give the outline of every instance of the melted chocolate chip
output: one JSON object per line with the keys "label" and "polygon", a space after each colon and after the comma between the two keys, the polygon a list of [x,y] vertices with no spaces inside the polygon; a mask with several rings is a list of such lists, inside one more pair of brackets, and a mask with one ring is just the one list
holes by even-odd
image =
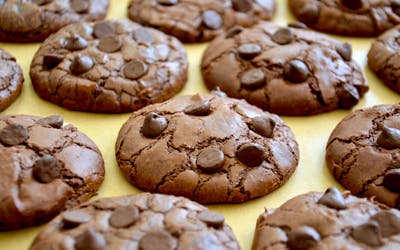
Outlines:
{"label": "melted chocolate chip", "polygon": [[63,228],[66,229],[71,229],[76,227],[82,224],[89,222],[92,218],[90,215],[82,211],[76,210],[71,210],[73,211],[68,211],[64,212],[61,214],[63,223]]}
{"label": "melted chocolate chip", "polygon": [[37,121],[38,124],[47,125],[48,125],[55,128],[61,128],[64,122],[63,118],[60,116],[54,115],[53,115],[46,117],[42,118]]}
{"label": "melted chocolate chip", "polygon": [[352,85],[348,84],[344,84],[339,90],[338,96],[339,98],[339,106],[343,109],[350,109],[355,105],[357,104],[360,98],[359,92],[358,92],[357,88]]}
{"label": "melted chocolate chip", "polygon": [[109,219],[109,221],[110,225],[116,228],[126,228],[132,225],[136,222],[139,217],[139,209],[133,206],[127,206],[125,207],[120,207],[114,210],[112,214]]}
{"label": "melted chocolate chip", "polygon": [[307,65],[303,62],[299,60],[292,60],[287,63],[284,67],[284,78],[289,81],[293,83],[299,83],[303,82],[308,78],[309,72]]}
{"label": "melted chocolate chip", "polygon": [[272,40],[277,43],[281,45],[285,45],[290,43],[294,40],[294,36],[290,29],[286,28],[279,28],[272,36]]}
{"label": "melted chocolate chip", "polygon": [[352,56],[352,45],[346,42],[347,43],[339,44],[341,45],[336,45],[335,49],[339,54],[345,61],[350,61]]}
{"label": "melted chocolate chip", "polygon": [[231,38],[242,32],[245,29],[242,27],[237,25],[233,27],[228,30],[225,36],[225,38]]}
{"label": "melted chocolate chip", "polygon": [[6,146],[15,146],[20,144],[26,141],[29,137],[29,135],[27,129],[23,126],[19,124],[10,124],[6,126],[0,131],[0,142]]}
{"label": "melted chocolate chip", "polygon": [[43,65],[45,70],[50,70],[58,66],[60,62],[64,59],[64,56],[60,55],[54,55],[48,54],[50,55],[45,55],[43,58]]}
{"label": "melted chocolate chip", "polygon": [[185,108],[184,111],[185,114],[196,116],[206,116],[210,114],[211,112],[211,105],[209,101],[203,101],[196,104],[191,105]]}
{"label": "melted chocolate chip", "polygon": [[265,83],[265,76],[264,72],[260,69],[251,69],[246,71],[241,75],[240,79],[242,87],[248,89],[256,89],[264,85]]}
{"label": "melted chocolate chip", "polygon": [[154,42],[155,41],[154,37],[150,31],[146,28],[137,28],[133,33],[133,37],[136,42],[141,43],[145,43],[150,44]]}
{"label": "melted chocolate chip", "polygon": [[53,2],[53,0],[32,0],[32,3],[34,3],[38,5],[43,5]]}
{"label": "melted chocolate chip", "polygon": [[221,17],[216,11],[212,10],[208,10],[203,13],[203,23],[206,27],[210,29],[215,30],[221,27],[222,25],[222,19]]}
{"label": "melted chocolate chip", "polygon": [[64,47],[69,50],[72,51],[82,50],[88,47],[88,41],[79,35],[75,34],[73,34],[73,35],[65,40],[65,44]]}
{"label": "melted chocolate chip", "polygon": [[70,69],[73,74],[78,75],[88,72],[94,65],[94,64],[91,58],[88,56],[81,54],[77,54],[79,55],[75,56],[70,66]]}
{"label": "melted chocolate chip", "polygon": [[362,0],[340,0],[341,4],[349,9],[353,10],[357,10],[363,7],[363,3]]}
{"label": "melted chocolate chip", "polygon": [[147,73],[148,67],[145,63],[141,61],[136,59],[133,59],[125,65],[123,69],[124,74],[126,78],[133,80],[135,80],[141,77]]}
{"label": "melted chocolate chip", "polygon": [[320,12],[318,6],[311,4],[309,4],[305,6],[300,10],[299,15],[299,19],[303,20],[307,23],[312,23],[317,22]]}
{"label": "melted chocolate chip", "polygon": [[197,158],[197,159],[196,163],[199,168],[205,172],[212,173],[219,171],[224,165],[225,158],[224,154],[221,150],[214,148],[206,148],[201,151]]}
{"label": "melted chocolate chip", "polygon": [[262,51],[262,49],[260,45],[253,43],[245,43],[247,44],[243,44],[238,47],[238,52],[241,58],[248,60],[253,58],[260,54]]}
{"label": "melted chocolate chip", "polygon": [[258,144],[254,143],[245,143],[240,146],[237,151],[237,156],[238,160],[244,164],[249,167],[255,167],[260,165],[264,160],[264,156],[265,152],[264,153],[264,148]]}
{"label": "melted chocolate chip", "polygon": [[176,249],[177,242],[176,241],[168,232],[164,231],[156,231],[152,232],[147,233],[140,239],[139,244],[139,250],[171,250]]}
{"label": "melted chocolate chip", "polygon": [[63,162],[49,155],[47,155],[42,157],[35,161],[33,165],[32,171],[32,175],[35,180],[41,183],[49,183],[56,179],[59,179],[62,175],[62,171],[64,164]]}
{"label": "melted chocolate chip", "polygon": [[122,42],[120,37],[118,36],[113,35],[109,35],[100,39],[98,46],[99,49],[104,52],[108,53],[112,53],[118,51],[119,51],[122,46]]}
{"label": "melted chocolate chip", "polygon": [[291,250],[304,250],[312,248],[318,245],[318,243],[321,239],[320,235],[314,228],[307,226],[304,226],[294,229],[288,233],[288,241],[287,243]]}
{"label": "melted chocolate chip", "polygon": [[320,204],[324,205],[331,208],[338,209],[345,209],[347,206],[346,202],[343,196],[339,191],[337,188],[333,187],[329,188],[328,188],[323,195],[318,201],[317,203]]}
{"label": "melted chocolate chip", "polygon": [[389,170],[385,175],[383,181],[383,185],[388,189],[393,192],[400,193],[400,169],[391,169],[393,170]]}
{"label": "melted chocolate chip", "polygon": [[252,1],[250,0],[232,0],[232,5],[233,9],[239,12],[247,12],[251,10],[252,8]]}
{"label": "melted chocolate chip", "polygon": [[388,210],[383,210],[374,215],[371,219],[372,220],[376,221],[379,225],[383,237],[389,237],[400,233],[400,218],[394,211]]}
{"label": "melted chocolate chip", "polygon": [[91,228],[89,228],[85,231],[80,235],[79,235],[75,238],[75,242],[74,244],[75,250],[89,250],[87,249],[95,250],[99,250],[106,249],[106,241],[103,235]]}
{"label": "melted chocolate chip", "polygon": [[398,129],[385,126],[382,127],[382,131],[380,134],[377,139],[377,143],[379,147],[390,150],[398,148],[400,148],[400,130]]}
{"label": "melted chocolate chip", "polygon": [[150,112],[145,118],[143,125],[141,129],[141,132],[145,137],[150,138],[154,138],[158,136],[166,129],[168,125],[168,121],[164,117],[153,112]]}
{"label": "melted chocolate chip", "polygon": [[94,36],[98,38],[102,38],[106,36],[115,34],[115,28],[113,24],[109,22],[105,21],[106,22],[99,22],[95,24],[93,30]]}
{"label": "melted chocolate chip", "polygon": [[251,119],[250,128],[255,132],[267,138],[272,138],[273,136],[273,132],[276,124],[275,123],[273,120],[267,117],[259,116],[258,116]]}
{"label": "melted chocolate chip", "polygon": [[177,4],[178,2],[178,0],[157,0],[157,3],[161,5],[171,6]]}
{"label": "melted chocolate chip", "polygon": [[292,22],[288,24],[288,27],[300,29],[306,29],[308,28],[307,25],[301,22]]}
{"label": "melted chocolate chip", "polygon": [[224,216],[222,214],[212,211],[208,210],[204,210],[197,215],[197,218],[207,224],[209,226],[218,229],[223,227],[225,220]]}
{"label": "melted chocolate chip", "polygon": [[351,235],[356,241],[361,242],[370,246],[380,246],[383,244],[382,239],[381,233],[379,225],[376,221],[370,221],[357,227],[353,229]]}
{"label": "melted chocolate chip", "polygon": [[88,12],[90,5],[90,1],[88,0],[70,0],[70,5],[73,10],[78,13],[84,13]]}

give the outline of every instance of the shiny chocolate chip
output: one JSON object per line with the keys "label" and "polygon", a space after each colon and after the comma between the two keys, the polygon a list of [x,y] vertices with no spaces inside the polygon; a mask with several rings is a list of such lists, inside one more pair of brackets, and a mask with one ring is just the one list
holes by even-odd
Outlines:
{"label": "shiny chocolate chip", "polygon": [[67,211],[62,213],[61,215],[64,229],[71,229],[76,227],[82,224],[89,222],[92,218],[90,215],[85,212],[77,210],[73,210],[71,211]]}
{"label": "shiny chocolate chip", "polygon": [[221,27],[222,25],[222,19],[221,17],[216,11],[212,10],[208,10],[203,13],[203,23],[206,27],[210,29],[215,30]]}
{"label": "shiny chocolate chip", "polygon": [[358,226],[354,228],[351,234],[351,235],[355,241],[361,242],[367,245],[375,247],[380,246],[383,244],[382,239],[382,237],[379,225],[376,221],[371,221],[364,224]]}
{"label": "shiny chocolate chip", "polygon": [[53,2],[53,0],[32,0],[32,3],[34,3],[38,5],[43,5]]}
{"label": "shiny chocolate chip", "polygon": [[301,22],[292,22],[288,24],[288,27],[300,29],[306,29],[308,28],[307,25]]}
{"label": "shiny chocolate chip", "polygon": [[293,60],[284,65],[284,78],[289,81],[293,83],[299,83],[303,82],[308,78],[309,72],[307,65],[302,61],[298,60]]}
{"label": "shiny chocolate chip", "polygon": [[138,220],[139,216],[139,209],[133,206],[127,206],[125,207],[118,207],[118,208],[114,210],[109,219],[109,221],[110,225],[116,228],[126,228],[132,225]]}
{"label": "shiny chocolate chip", "polygon": [[258,116],[251,119],[250,127],[251,129],[252,130],[262,136],[267,138],[271,138],[273,137],[273,133],[275,126],[276,125],[274,121],[268,117],[262,116]]}
{"label": "shiny chocolate chip", "polygon": [[265,83],[265,76],[264,72],[260,69],[251,69],[246,71],[241,75],[240,79],[242,87],[248,89],[256,89],[264,85]]}
{"label": "shiny chocolate chip", "polygon": [[245,43],[247,44],[243,44],[238,47],[238,52],[241,58],[248,60],[253,58],[260,54],[262,51],[262,49],[260,45],[253,43]]}
{"label": "shiny chocolate chip", "polygon": [[233,9],[239,12],[247,12],[251,10],[252,8],[252,1],[250,0],[232,0],[232,5]]}
{"label": "shiny chocolate chip", "polygon": [[91,58],[88,56],[81,54],[77,54],[79,55],[75,56],[70,66],[70,68],[71,72],[75,75],[79,75],[88,72],[92,67],[93,69],[94,64]]}
{"label": "shiny chocolate chip", "polygon": [[228,30],[225,36],[225,38],[231,38],[242,32],[245,29],[241,26],[235,25],[237,26],[234,26]]}
{"label": "shiny chocolate chip", "polygon": [[398,129],[385,126],[382,127],[382,131],[379,135],[377,139],[377,143],[379,147],[390,150],[398,148],[400,148],[400,130]]}
{"label": "shiny chocolate chip", "polygon": [[305,5],[300,11],[299,14],[299,18],[300,20],[304,20],[307,23],[313,23],[318,21],[320,12],[318,6],[313,4],[307,4],[309,5]]}
{"label": "shiny chocolate chip", "polygon": [[63,118],[61,116],[55,115],[50,115],[52,116],[45,117],[38,120],[37,123],[43,125],[48,125],[55,128],[61,128],[64,122]]}
{"label": "shiny chocolate chip", "polygon": [[220,150],[216,148],[206,148],[201,151],[197,158],[196,165],[197,163],[198,168],[204,171],[204,172],[213,173],[219,171],[224,165],[225,158],[224,153]]}
{"label": "shiny chocolate chip", "polygon": [[211,105],[209,101],[203,101],[189,106],[184,109],[184,113],[189,115],[198,116],[206,116],[210,114],[211,112]]}
{"label": "shiny chocolate chip", "polygon": [[347,204],[343,196],[338,189],[334,187],[331,187],[327,189],[323,195],[318,201],[317,203],[320,204],[327,206],[327,207],[340,210],[341,209],[345,209],[347,206]]}
{"label": "shiny chocolate chip", "polygon": [[43,65],[45,70],[50,70],[58,66],[60,62],[64,59],[64,56],[60,55],[54,55],[48,54],[43,57]]}
{"label": "shiny chocolate chip", "polygon": [[218,229],[223,227],[225,220],[224,216],[222,214],[212,211],[208,210],[204,210],[197,215],[197,218],[208,225],[209,226]]}
{"label": "shiny chocolate chip", "polygon": [[8,146],[15,146],[20,144],[26,141],[29,137],[28,131],[25,127],[20,124],[10,124],[6,126],[0,131],[0,141],[3,145]]}
{"label": "shiny chocolate chip", "polygon": [[294,36],[291,30],[287,28],[279,28],[272,36],[272,40],[277,43],[281,45],[285,45],[290,43],[294,40]]}
{"label": "shiny chocolate chip", "polygon": [[176,239],[172,237],[169,233],[163,230],[161,230],[157,231],[147,232],[140,240],[138,249],[141,250],[171,250],[176,249],[177,245],[177,243]]}
{"label": "shiny chocolate chip", "polygon": [[148,67],[145,63],[141,61],[136,59],[133,59],[125,65],[123,69],[124,74],[126,78],[133,80],[135,80],[141,77],[147,73]]}
{"label": "shiny chocolate chip", "polygon": [[64,47],[69,50],[72,51],[82,50],[88,47],[88,41],[84,38],[77,34],[73,34],[70,38],[69,36],[65,41],[65,43]]}
{"label": "shiny chocolate chip", "polygon": [[122,46],[122,42],[120,37],[118,36],[113,35],[109,35],[100,39],[98,46],[98,49],[104,52],[108,53],[112,53],[118,51],[119,51]]}
{"label": "shiny chocolate chip", "polygon": [[157,0],[157,3],[161,5],[171,6],[177,4],[178,2],[178,0]]}
{"label": "shiny chocolate chip", "polygon": [[357,104],[360,98],[359,92],[358,92],[357,88],[350,84],[345,84],[338,90],[339,104],[340,108],[345,109],[350,109]]}
{"label": "shiny chocolate chip", "polygon": [[107,245],[106,241],[103,235],[92,228],[87,228],[83,233],[79,235],[75,238],[75,242],[74,244],[75,250],[89,250],[87,249],[96,250],[101,250],[106,249],[106,245]]}
{"label": "shiny chocolate chip", "polygon": [[154,37],[150,31],[149,29],[145,28],[137,28],[133,33],[133,37],[136,42],[141,43],[145,43],[150,44],[154,42],[155,41]]}
{"label": "shiny chocolate chip", "polygon": [[149,112],[151,113],[147,114],[144,120],[143,125],[141,129],[141,132],[145,137],[150,138],[154,138],[158,136],[167,128],[168,124],[168,122],[165,117],[161,116],[154,112]]}
{"label": "shiny chocolate chip", "polygon": [[258,144],[254,143],[245,143],[240,146],[237,151],[237,156],[238,160],[244,164],[249,167],[255,167],[260,165],[264,160],[264,154],[265,156],[264,148]]}
{"label": "shiny chocolate chip", "polygon": [[339,54],[345,61],[350,61],[352,56],[352,45],[346,42],[347,43],[339,44],[341,45],[336,45],[335,49]]}
{"label": "shiny chocolate chip", "polygon": [[340,0],[341,4],[349,9],[353,10],[357,10],[363,7],[363,3],[362,0]]}
{"label": "shiny chocolate chip", "polygon": [[109,35],[114,35],[116,31],[114,26],[112,23],[105,21],[103,22],[99,22],[94,25],[93,32],[95,37],[98,38],[102,38]]}
{"label": "shiny chocolate chip", "polygon": [[73,10],[77,13],[84,13],[88,12],[90,5],[90,1],[88,0],[70,0],[70,5]]}
{"label": "shiny chocolate chip", "polygon": [[383,181],[383,185],[388,189],[393,192],[400,193],[400,169],[391,169],[393,170],[389,170],[385,175]]}
{"label": "shiny chocolate chip", "polygon": [[383,210],[374,215],[371,219],[372,220],[376,221],[379,225],[383,237],[389,237],[393,235],[396,235],[400,233],[400,217],[394,211],[390,210]]}
{"label": "shiny chocolate chip", "polygon": [[291,250],[303,250],[310,249],[318,245],[318,244],[321,239],[320,235],[314,228],[307,226],[302,226],[291,230],[288,234],[288,240],[287,244]]}
{"label": "shiny chocolate chip", "polygon": [[59,179],[62,175],[62,171],[64,164],[63,162],[50,155],[47,155],[42,157],[35,161],[33,165],[32,171],[32,175],[35,180],[41,183],[49,183],[56,179]]}

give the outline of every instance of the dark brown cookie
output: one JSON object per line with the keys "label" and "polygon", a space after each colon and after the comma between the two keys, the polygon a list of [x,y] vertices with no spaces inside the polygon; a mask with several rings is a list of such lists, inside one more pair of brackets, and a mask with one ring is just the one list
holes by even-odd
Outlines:
{"label": "dark brown cookie", "polygon": [[63,120],[60,116],[51,116],[43,118],[21,115],[13,116],[0,116],[0,222],[0,231],[17,229],[34,225],[42,224],[55,216],[61,211],[80,204],[95,195],[104,177],[104,164],[102,156],[96,145],[86,136],[80,132],[72,125],[64,125]]}
{"label": "dark brown cookie", "polygon": [[393,105],[381,105],[355,111],[343,119],[336,127],[331,134],[326,147],[326,158],[328,166],[334,176],[343,186],[351,191],[355,195],[363,197],[375,197],[380,202],[387,204],[388,206],[400,208],[400,167],[400,104]]}
{"label": "dark brown cookie", "polygon": [[85,21],[94,21],[103,19],[106,15],[109,3],[109,0],[23,0],[2,0],[0,3],[0,41],[15,42],[37,42],[42,41],[51,34],[68,24]]}
{"label": "dark brown cookie", "polygon": [[243,101],[215,95],[180,96],[160,104],[151,105],[133,113],[129,120],[124,124],[119,133],[116,145],[116,156],[120,168],[129,181],[142,190],[184,196],[202,203],[234,203],[243,202],[267,194],[284,184],[294,171],[298,163],[299,152],[297,143],[293,134],[289,127],[277,116],[264,111]]}
{"label": "dark brown cookie", "polygon": [[329,111],[340,108],[349,109],[355,105],[368,89],[360,68],[355,61],[351,59],[352,50],[351,45],[309,30],[289,27],[280,27],[272,23],[263,22],[259,24],[231,35],[221,36],[212,41],[203,55],[201,66],[204,81],[209,89],[213,89],[217,86],[231,97],[245,99],[249,102],[273,113],[285,115],[311,115]]}
{"label": "dark brown cookie", "polygon": [[186,52],[182,44],[176,39],[151,28],[145,28],[128,20],[109,20],[95,23],[85,23],[73,24],[62,29],[45,41],[34,57],[31,65],[30,74],[35,90],[42,98],[69,109],[92,112],[122,113],[136,110],[148,104],[163,101],[171,97],[181,90],[187,80],[187,69],[188,65]]}
{"label": "dark brown cookie", "polygon": [[390,209],[375,202],[365,199],[361,199],[351,195],[347,192],[341,193],[335,188],[329,188],[325,193],[313,192],[297,196],[291,199],[276,209],[267,210],[259,216],[256,227],[252,250],[286,249],[295,250],[322,249],[400,249],[400,244],[398,240],[400,236],[400,212],[395,209]]}
{"label": "dark brown cookie", "polygon": [[0,111],[1,111],[8,107],[20,94],[22,89],[24,78],[21,67],[16,63],[16,58],[4,50],[0,49]]}
{"label": "dark brown cookie", "polygon": [[51,250],[72,249],[99,249],[140,250],[163,249],[167,250],[180,249],[222,249],[233,250],[240,249],[237,241],[230,228],[226,223],[223,215],[209,210],[204,206],[184,198],[158,194],[143,193],[138,195],[107,198],[88,203],[64,212],[51,221],[36,238],[29,249],[34,250],[47,249]]}
{"label": "dark brown cookie", "polygon": [[273,16],[275,12],[275,0],[224,0],[204,1],[182,0],[131,0],[128,9],[129,18],[144,25],[157,28],[168,34],[175,36],[183,42],[203,42],[212,40],[213,38],[236,25],[247,27],[253,25],[261,20],[270,20]]}
{"label": "dark brown cookie", "polygon": [[397,0],[338,0],[334,1],[330,0],[289,0],[289,5],[293,13],[300,21],[305,23],[311,28],[330,33],[342,35],[355,36],[376,36],[400,23],[400,2]]}

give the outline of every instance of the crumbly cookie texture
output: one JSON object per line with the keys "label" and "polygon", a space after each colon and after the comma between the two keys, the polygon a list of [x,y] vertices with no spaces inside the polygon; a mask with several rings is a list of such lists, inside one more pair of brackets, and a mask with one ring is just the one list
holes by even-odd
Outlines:
{"label": "crumbly cookie texture", "polygon": [[237,241],[230,228],[226,223],[223,215],[209,210],[207,208],[185,198],[158,194],[143,193],[138,195],[107,198],[88,203],[64,212],[50,222],[36,238],[31,246],[30,250],[49,249],[55,250],[62,249],[143,249],[226,249],[233,250],[240,249]]}
{"label": "crumbly cookie texture", "polygon": [[203,78],[208,88],[213,89],[218,86],[231,97],[245,99],[250,103],[270,112],[285,115],[311,115],[326,112],[340,108],[349,109],[354,106],[369,88],[363,77],[361,69],[352,58],[352,48],[350,44],[341,42],[322,34],[305,29],[302,23],[290,24],[290,27],[281,27],[271,23],[263,22],[246,29],[235,28],[229,31],[225,36],[221,36],[212,41],[203,55],[201,66]]}
{"label": "crumbly cookie texture", "polygon": [[16,58],[4,50],[0,49],[0,111],[1,111],[8,107],[20,94],[22,89],[24,78],[21,67],[16,63]]}
{"label": "crumbly cookie texture", "polygon": [[326,149],[326,160],[329,168],[333,175],[343,186],[351,191],[355,195],[365,197],[374,197],[378,201],[384,203],[389,206],[399,208],[400,178],[400,173],[399,169],[400,161],[400,104],[392,105],[380,105],[355,111],[343,119],[332,132],[328,141]]}
{"label": "crumbly cookie texture", "polygon": [[73,125],[65,125],[61,116],[51,116],[42,118],[23,115],[0,116],[0,173],[0,202],[0,231],[17,229],[29,226],[41,224],[49,220],[63,210],[73,207],[87,200],[96,193],[104,177],[104,164],[102,156],[96,145],[86,136],[77,130]]}
{"label": "crumbly cookie texture", "polygon": [[293,133],[287,125],[276,115],[265,112],[243,101],[219,96],[215,94],[197,95],[177,97],[160,104],[151,105],[133,113],[120,130],[116,144],[116,156],[120,168],[129,181],[142,190],[184,196],[202,203],[243,202],[266,194],[283,185],[294,171],[298,163],[299,155],[298,146]]}
{"label": "crumbly cookie texture", "polygon": [[175,36],[183,42],[203,42],[211,40],[231,27],[238,25],[246,27],[253,25],[261,20],[270,20],[273,16],[275,12],[275,0],[210,0],[204,1],[182,0],[132,0],[129,5],[128,10],[129,18],[139,23],[159,29],[168,34]]}

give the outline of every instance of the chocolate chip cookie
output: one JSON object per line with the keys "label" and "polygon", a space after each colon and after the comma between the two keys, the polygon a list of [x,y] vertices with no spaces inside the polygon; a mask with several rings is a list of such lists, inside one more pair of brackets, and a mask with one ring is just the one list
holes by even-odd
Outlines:
{"label": "chocolate chip cookie", "polygon": [[21,67],[16,63],[16,58],[4,50],[0,49],[0,112],[6,108],[20,95],[22,88],[24,80],[24,76],[23,76]]}
{"label": "chocolate chip cookie", "polygon": [[224,0],[204,1],[182,0],[132,0],[129,5],[128,10],[129,18],[139,23],[159,29],[168,34],[175,36],[183,42],[203,42],[211,40],[231,27],[238,25],[246,27],[253,25],[261,20],[270,20],[273,16],[275,12],[275,0]]}
{"label": "chocolate chip cookie", "polygon": [[104,165],[102,156],[96,145],[86,136],[80,132],[73,126],[64,124],[62,117],[58,116],[51,116],[42,118],[23,115],[8,116],[2,115],[0,119],[0,202],[0,231],[17,229],[40,224],[45,222],[52,218],[61,211],[77,205],[95,195],[104,177]]}
{"label": "chocolate chip cookie", "polygon": [[64,212],[51,221],[36,238],[31,246],[30,250],[49,249],[55,250],[60,249],[128,249],[132,250],[139,249],[143,250],[158,249],[225,249],[231,250],[240,249],[237,241],[230,228],[226,223],[223,215],[209,210],[205,207],[186,198],[157,194],[143,193],[138,195],[104,198],[91,203],[87,203]]}
{"label": "chocolate chip cookie", "polygon": [[293,13],[298,19],[306,24],[311,28],[325,32],[342,35],[355,36],[376,36],[400,23],[400,2],[397,0],[338,0],[334,1],[330,0],[289,0],[289,5]]}
{"label": "chocolate chip cookie", "polygon": [[95,23],[85,23],[73,24],[64,28],[46,40],[33,58],[30,71],[33,86],[38,94],[44,99],[69,109],[92,112],[118,113],[136,110],[148,104],[164,101],[179,92],[186,82],[188,64],[186,52],[182,44],[175,38],[153,29],[143,27],[128,20],[108,20]]}
{"label": "chocolate chip cookie", "polygon": [[253,243],[252,250],[283,249],[297,250],[316,249],[400,249],[400,243],[398,239],[400,235],[400,212],[395,209],[390,209],[373,201],[358,198],[351,195],[347,192],[341,193],[335,188],[329,188],[325,193],[313,192],[297,196],[289,200],[280,207],[276,209],[266,210],[258,219]]}
{"label": "chocolate chip cookie", "polygon": [[109,3],[109,0],[21,0],[2,0],[0,3],[0,41],[15,42],[37,42],[42,41],[51,34],[68,24],[85,21],[92,21],[104,19],[106,15]]}
{"label": "chocolate chip cookie", "polygon": [[350,114],[342,120],[332,132],[328,141],[326,149],[326,158],[328,166],[333,175],[343,186],[351,191],[355,195],[365,197],[375,197],[378,201],[386,204],[392,207],[400,208],[400,160],[399,156],[400,152],[400,104],[393,105],[381,105],[356,111]]}
{"label": "chocolate chip cookie", "polygon": [[233,29],[224,36],[220,36],[210,43],[203,55],[201,66],[204,81],[209,89],[213,89],[218,86],[231,97],[245,99],[250,103],[258,106],[265,110],[282,115],[311,115],[329,111],[339,108],[350,109],[355,105],[368,89],[360,68],[352,58],[352,48],[350,44],[341,42],[325,35],[301,28],[301,25],[289,25],[292,27],[280,27],[272,23],[262,22],[252,27],[245,29]]}
{"label": "chocolate chip cookie", "polygon": [[190,96],[180,96],[162,103],[148,106],[134,113],[123,126],[119,132],[116,144],[116,156],[119,166],[123,173],[131,183],[142,190],[184,196],[202,203],[237,203],[242,202],[265,195],[284,184],[294,171],[298,163],[299,156],[298,145],[290,128],[277,116],[264,111],[243,101],[211,94],[203,95],[197,94]]}

